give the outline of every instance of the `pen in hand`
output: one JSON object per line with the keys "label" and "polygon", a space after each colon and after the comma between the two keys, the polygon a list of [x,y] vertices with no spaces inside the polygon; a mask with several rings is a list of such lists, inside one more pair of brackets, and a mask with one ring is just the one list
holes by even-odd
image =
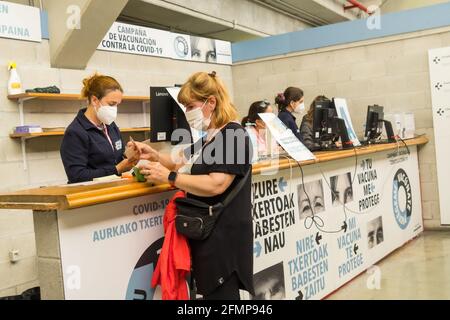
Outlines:
{"label": "pen in hand", "polygon": [[[137,158],[135,159],[139,160],[141,152],[140,151],[140,150],[136,144],[133,138],[130,135],[129,142],[130,143],[131,143],[133,149],[134,155],[133,153],[133,158]],[[132,147],[129,144],[130,148]]]}

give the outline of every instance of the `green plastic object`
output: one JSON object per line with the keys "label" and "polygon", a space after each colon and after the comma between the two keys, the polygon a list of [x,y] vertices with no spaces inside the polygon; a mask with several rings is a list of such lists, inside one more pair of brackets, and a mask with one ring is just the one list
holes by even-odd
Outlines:
{"label": "green plastic object", "polygon": [[146,178],[141,174],[139,168],[135,167],[133,169],[134,175],[136,178],[138,182],[146,182]]}

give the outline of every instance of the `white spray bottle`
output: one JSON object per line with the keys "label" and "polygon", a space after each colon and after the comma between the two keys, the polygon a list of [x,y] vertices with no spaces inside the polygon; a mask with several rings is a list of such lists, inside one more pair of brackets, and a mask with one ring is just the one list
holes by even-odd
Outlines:
{"label": "white spray bottle", "polygon": [[10,77],[8,83],[8,95],[14,95],[23,93],[21,80],[17,72],[17,64],[14,62],[10,62],[8,66],[8,68],[10,72]]}

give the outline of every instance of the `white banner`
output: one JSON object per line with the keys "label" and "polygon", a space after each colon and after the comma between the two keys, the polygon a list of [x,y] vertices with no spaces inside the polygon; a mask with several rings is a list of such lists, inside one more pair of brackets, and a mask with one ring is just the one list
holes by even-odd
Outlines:
{"label": "white banner", "polygon": [[[260,176],[254,177],[253,185],[254,199],[253,215],[254,219],[255,289],[256,296],[251,299],[294,299],[299,300],[322,299],[349,281],[370,268],[384,257],[416,236],[423,231],[417,152],[415,146],[411,151],[411,156],[396,156],[397,151],[379,153],[359,158],[355,178],[355,159],[352,158],[304,167],[305,177],[303,182],[299,170],[295,165],[292,170],[284,170],[274,177]],[[367,274],[368,278],[375,287],[368,287],[367,290],[373,290],[377,285],[381,285],[382,271],[375,267],[370,271],[377,270],[376,274]]]}
{"label": "white banner", "polygon": [[431,90],[434,130],[438,184],[439,190],[441,221],[442,225],[449,225],[450,223],[450,197],[445,195],[450,188],[450,169],[448,163],[448,159],[450,159],[450,148],[448,148],[450,135],[450,47],[437,49],[429,50],[429,59]]}
{"label": "white banner", "polygon": [[[355,177],[355,159],[351,158],[304,167],[304,182],[296,165],[271,176],[258,175],[253,177],[254,229],[254,263],[256,296],[247,299],[321,299],[369,268],[381,259],[419,234],[423,231],[417,152],[416,147],[411,147],[411,156],[402,151],[400,156],[395,150],[358,158]],[[162,244],[163,230],[162,221],[164,209],[173,192],[159,194],[58,213],[61,254],[66,299],[160,299],[160,291],[150,289],[150,282]],[[375,286],[382,278],[382,271],[378,270],[373,279]]]}
{"label": "white banner", "polygon": [[150,283],[163,241],[163,217],[165,208],[174,192],[164,193],[68,211],[58,212],[58,219],[65,300],[94,300],[98,299],[113,300],[151,300],[161,298],[159,292],[150,288]]}
{"label": "white banner", "polygon": [[0,1],[0,37],[37,42],[41,42],[42,38],[41,30],[40,11],[38,8],[4,1]]}
{"label": "white banner", "polygon": [[148,56],[153,56],[183,60],[232,65],[231,48],[231,43],[223,41],[180,34],[122,23],[115,22],[99,45],[98,50],[127,53]]}

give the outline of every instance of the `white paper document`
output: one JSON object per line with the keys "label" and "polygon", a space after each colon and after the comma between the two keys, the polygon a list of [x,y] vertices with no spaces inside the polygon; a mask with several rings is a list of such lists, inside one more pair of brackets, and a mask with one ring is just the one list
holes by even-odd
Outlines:
{"label": "white paper document", "polygon": [[315,158],[314,154],[299,141],[297,137],[293,134],[291,130],[287,128],[284,124],[275,114],[271,113],[262,113],[258,115],[265,122],[267,127],[275,139],[288,154],[297,161],[303,161],[314,160]]}
{"label": "white paper document", "polygon": [[338,117],[344,120],[346,125],[347,130],[349,137],[352,142],[354,146],[360,146],[361,144],[355,132],[350,115],[347,104],[346,100],[341,98],[335,98],[334,100],[337,113]]}
{"label": "white paper document", "polygon": [[179,103],[177,99],[178,99],[178,95],[181,89],[182,88],[176,87],[167,87],[166,89],[175,102],[176,102],[184,113],[186,113],[186,109],[183,105]]}

